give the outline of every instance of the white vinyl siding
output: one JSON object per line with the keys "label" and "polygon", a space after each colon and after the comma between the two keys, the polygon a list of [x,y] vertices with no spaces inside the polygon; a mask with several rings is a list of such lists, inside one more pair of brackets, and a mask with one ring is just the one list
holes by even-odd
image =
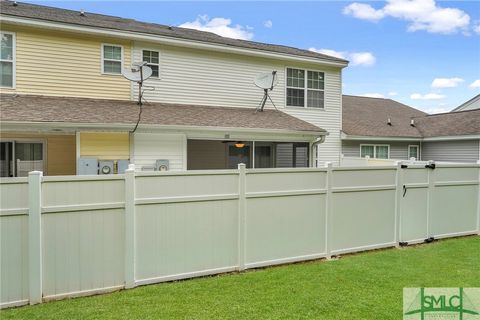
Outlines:
{"label": "white vinyl siding", "polygon": [[[146,81],[146,85],[154,87],[155,91],[146,91],[144,95],[145,99],[150,102],[159,102],[211,106],[256,108],[263,97],[263,91],[254,85],[253,80],[259,73],[277,71],[278,84],[269,94],[278,109],[324,129],[330,132],[324,143],[319,145],[318,158],[320,166],[326,161],[338,163],[341,149],[340,133],[341,125],[341,69],[332,67],[321,67],[325,77],[324,86],[325,93],[324,108],[286,108],[285,76],[287,67],[291,67],[291,63],[279,60],[258,58],[168,46],[158,46],[148,43],[139,42],[135,44],[132,61],[138,62],[142,60],[142,51],[146,48],[157,50],[162,54],[159,63],[161,80],[152,78]],[[306,64],[300,64],[298,69],[314,70],[319,69],[318,65]],[[136,100],[138,87],[133,85],[133,95]],[[267,102],[266,109],[273,109],[271,103]]]}
{"label": "white vinyl siding", "polygon": [[170,134],[148,133],[135,133],[134,136],[133,157],[133,161],[137,170],[141,170],[144,167],[153,167],[157,160],[169,160],[170,171],[186,170],[186,157],[185,153],[186,149],[186,139],[184,134]]}
{"label": "white vinyl siding", "polygon": [[474,163],[479,160],[480,154],[480,145],[479,147],[480,140],[477,139],[473,140],[442,141],[434,142],[422,142],[422,151],[421,158],[426,161],[430,160],[448,162],[457,162]]}
{"label": "white vinyl siding", "polygon": [[1,50],[0,59],[0,87],[13,88],[15,87],[15,74],[16,70],[15,61],[15,51],[16,43],[15,34],[10,32],[0,32],[0,52]]}
{"label": "white vinyl siding", "polygon": [[109,44],[102,44],[102,73],[107,74],[122,74],[123,56],[123,47],[121,46]]}

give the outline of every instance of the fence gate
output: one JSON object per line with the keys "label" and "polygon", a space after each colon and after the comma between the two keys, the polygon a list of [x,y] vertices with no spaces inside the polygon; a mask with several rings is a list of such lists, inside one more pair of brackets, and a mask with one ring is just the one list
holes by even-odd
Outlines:
{"label": "fence gate", "polygon": [[409,243],[422,242],[430,238],[443,238],[477,233],[474,227],[476,222],[479,190],[478,181],[478,170],[464,165],[445,165],[429,167],[425,165],[408,165],[399,171],[399,178],[402,188],[400,200],[400,210],[399,241]]}

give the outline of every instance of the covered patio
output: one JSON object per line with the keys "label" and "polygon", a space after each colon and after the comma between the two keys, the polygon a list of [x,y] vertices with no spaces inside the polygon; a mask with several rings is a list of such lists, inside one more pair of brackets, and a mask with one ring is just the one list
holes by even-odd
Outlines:
{"label": "covered patio", "polygon": [[[173,171],[236,168],[239,163],[245,163],[248,168],[284,168],[316,166],[316,146],[324,141],[324,137],[328,134],[325,130],[278,110],[266,110],[259,112],[252,108],[241,108],[155,103],[145,103],[141,108],[134,101],[2,94],[0,116],[1,123],[2,159],[6,161],[4,176],[19,176],[9,169],[17,162],[16,156],[11,156],[14,152],[9,142],[34,137],[27,145],[18,144],[17,152],[26,152],[31,165],[23,171],[42,170],[47,175],[61,175],[82,174],[81,166],[87,163],[99,167],[101,161],[111,162],[115,168],[107,173],[122,173],[117,164],[133,163],[138,170],[147,171],[160,169]],[[87,174],[102,174],[98,168]],[[64,139],[52,139],[59,136]]]}

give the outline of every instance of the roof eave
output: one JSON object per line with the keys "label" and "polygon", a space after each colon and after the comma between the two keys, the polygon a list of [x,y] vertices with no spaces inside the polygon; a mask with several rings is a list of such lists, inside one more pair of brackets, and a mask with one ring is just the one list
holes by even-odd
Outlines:
{"label": "roof eave", "polygon": [[[205,126],[191,126],[169,125],[145,124],[140,124],[138,128],[139,132],[152,130],[181,131],[203,131],[249,133],[263,133],[274,134],[295,135],[319,137],[328,135],[328,132],[320,129],[319,131],[307,130],[274,129],[264,128],[221,127]],[[18,126],[23,126],[28,125],[29,129],[40,128],[62,129],[73,130],[77,129],[106,130],[119,130],[128,131],[132,130],[135,124],[115,123],[92,123],[56,122],[38,122],[16,121],[1,121],[2,126],[2,130],[7,131],[13,128],[18,130]]]}
{"label": "roof eave", "polygon": [[0,22],[21,25],[44,28],[60,31],[75,32],[90,34],[100,34],[108,36],[132,40],[162,43],[176,46],[185,47],[208,50],[213,50],[232,53],[269,58],[326,65],[334,67],[344,68],[348,66],[348,61],[344,61],[332,60],[302,56],[263,50],[258,49],[244,48],[233,46],[195,40],[190,40],[152,34],[126,31],[121,30],[86,26],[36,19],[0,14]]}

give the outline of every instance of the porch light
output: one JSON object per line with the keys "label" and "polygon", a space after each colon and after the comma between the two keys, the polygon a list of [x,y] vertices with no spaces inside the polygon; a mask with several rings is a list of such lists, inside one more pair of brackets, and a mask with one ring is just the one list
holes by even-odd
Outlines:
{"label": "porch light", "polygon": [[241,142],[237,142],[233,145],[237,148],[243,148],[245,145],[245,143]]}

